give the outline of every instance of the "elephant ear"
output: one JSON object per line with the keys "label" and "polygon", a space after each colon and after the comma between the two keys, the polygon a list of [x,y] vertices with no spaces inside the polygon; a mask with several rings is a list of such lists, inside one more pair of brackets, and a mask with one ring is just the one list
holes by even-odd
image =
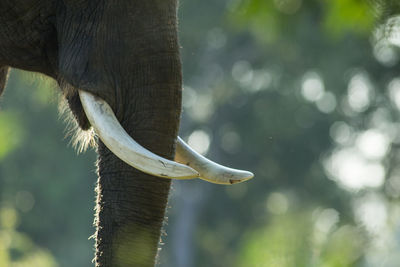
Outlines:
{"label": "elephant ear", "polygon": [[0,96],[1,96],[3,92],[6,85],[6,84],[8,77],[8,71],[9,67],[7,66],[0,66]]}

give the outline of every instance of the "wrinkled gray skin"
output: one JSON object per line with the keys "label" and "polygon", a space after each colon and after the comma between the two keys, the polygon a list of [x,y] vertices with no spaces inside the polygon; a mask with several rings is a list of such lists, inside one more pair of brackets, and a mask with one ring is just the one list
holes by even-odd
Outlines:
{"label": "wrinkled gray skin", "polygon": [[[77,93],[78,89],[86,90],[106,100],[112,107],[122,125],[131,136],[143,146],[155,153],[169,159],[173,159],[181,108],[181,66],[178,45],[176,16],[177,0],[122,0],[118,1],[94,0],[0,0],[0,94],[4,88],[9,67],[43,73],[57,80],[81,129],[88,129],[90,125],[84,113]],[[153,177],[136,170],[119,160],[99,141],[98,148],[98,174],[96,227],[96,266],[154,266],[171,180]]]}

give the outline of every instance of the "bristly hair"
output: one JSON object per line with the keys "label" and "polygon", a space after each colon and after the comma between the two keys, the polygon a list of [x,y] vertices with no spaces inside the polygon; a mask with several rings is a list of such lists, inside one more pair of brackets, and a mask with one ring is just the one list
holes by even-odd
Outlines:
{"label": "bristly hair", "polygon": [[62,88],[63,94],[59,102],[58,111],[59,109],[59,117],[65,122],[66,126],[66,133],[65,138],[70,138],[70,144],[72,144],[73,148],[76,149],[77,153],[81,153],[85,151],[90,147],[96,148],[97,144],[96,139],[97,138],[93,129],[94,128],[89,128],[88,130],[84,130],[80,127],[69,106],[66,98],[68,94],[71,94],[75,89],[65,83],[60,83]]}
{"label": "bristly hair", "polygon": [[[70,138],[70,143],[78,153],[82,153],[90,147],[96,147],[96,142],[94,130],[91,127],[87,130],[82,130],[79,126],[72,112],[69,107],[66,97],[76,92],[76,89],[69,85],[65,82],[58,81],[58,85],[56,81],[55,81],[42,74],[36,73],[23,72],[25,78],[25,82],[29,83],[38,87],[44,86],[53,89],[50,97],[50,101],[56,103],[58,102],[59,117],[65,122],[66,126],[65,134],[65,138]],[[62,94],[58,93],[61,87]],[[0,67],[0,71],[2,70]]]}
{"label": "bristly hair", "polygon": [[91,128],[88,130],[82,130],[79,126],[71,111],[65,98],[63,96],[59,103],[59,110],[60,118],[65,122],[66,126],[65,134],[65,138],[70,138],[70,143],[79,154],[85,151],[90,147],[95,148],[97,143],[95,138],[96,138],[93,128]]}

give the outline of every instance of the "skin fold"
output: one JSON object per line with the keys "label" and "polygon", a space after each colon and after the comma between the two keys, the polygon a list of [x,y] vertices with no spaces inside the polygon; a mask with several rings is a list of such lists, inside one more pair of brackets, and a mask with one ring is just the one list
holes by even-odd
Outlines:
{"label": "skin fold", "polygon": [[[120,1],[90,0],[2,0],[0,4],[0,94],[4,89],[9,67],[42,73],[57,80],[75,118],[83,130],[91,128],[78,97],[78,89],[86,91],[100,97],[109,103],[124,129],[139,143],[149,150],[167,159],[173,160],[181,109],[182,74],[177,33],[176,0],[138,0]],[[96,218],[96,251],[95,266],[154,266],[171,180],[153,177],[130,167],[119,159],[106,148],[102,142],[98,140],[98,172]]]}

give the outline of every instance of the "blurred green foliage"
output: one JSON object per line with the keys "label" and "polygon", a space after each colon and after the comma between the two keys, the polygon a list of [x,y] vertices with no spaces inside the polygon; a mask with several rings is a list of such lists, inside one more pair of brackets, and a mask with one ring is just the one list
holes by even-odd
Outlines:
{"label": "blurred green foliage", "polygon": [[[95,232],[92,226],[94,210],[94,187],[96,179],[94,163],[95,155],[93,150],[79,156],[69,144],[69,137],[66,137],[66,126],[62,122],[57,110],[59,97],[55,82],[40,76],[20,71],[12,70],[7,88],[1,102],[0,120],[1,152],[5,151],[0,160],[0,210],[4,209],[13,211],[18,219],[12,232],[16,241],[25,243],[26,248],[19,249],[17,253],[22,253],[21,259],[32,266],[87,266],[93,257],[92,241],[87,239]],[[14,265],[8,264],[0,266],[27,266],[14,263],[14,258],[11,258]],[[33,258],[43,261],[43,264],[33,262]],[[8,228],[0,227],[0,232]],[[3,233],[12,234],[9,230]],[[48,250],[39,249],[41,247]]]}
{"label": "blurred green foliage", "polygon": [[18,113],[4,112],[0,114],[0,125],[4,125],[3,126],[0,131],[0,159],[4,158],[5,156],[18,147],[19,144],[21,144],[25,130],[24,131],[23,125],[19,116]]}
{"label": "blurred green foliage", "polygon": [[0,211],[0,266],[25,267],[35,266],[48,267],[54,267],[58,266],[53,256],[47,251],[35,245],[27,235],[16,231],[19,221],[18,213],[15,209],[3,207]]}
{"label": "blurred green foliage", "polygon": [[[159,258],[160,266],[188,267],[193,266],[374,266],[396,267],[400,261],[400,211],[398,207],[400,194],[399,146],[400,142],[400,108],[399,49],[396,44],[398,1],[318,0],[219,0],[180,0],[180,33],[184,71],[184,108],[180,135],[217,162],[254,171],[257,177],[248,182],[228,187],[207,184],[201,181],[174,181],[163,249]],[[93,150],[79,155],[70,147],[57,111],[58,98],[56,85],[51,80],[14,70],[1,103],[0,125],[0,266],[20,266],[16,262],[29,262],[34,266],[88,266],[93,256],[93,241],[87,239],[95,232],[91,225],[93,218],[95,172]],[[391,17],[390,32],[385,21]],[[44,262],[33,264],[33,258]]]}
{"label": "blurred green foliage", "polygon": [[299,29],[292,24],[306,16],[310,18],[314,17],[316,23],[321,23],[325,31],[325,34],[331,38],[343,37],[346,33],[353,34],[369,35],[375,25],[376,19],[380,15],[373,11],[379,10],[371,2],[355,0],[339,0],[335,1],[321,0],[313,0],[305,2],[301,0],[276,0],[272,1],[254,0],[238,0],[231,3],[230,8],[230,21],[233,25],[238,26],[243,30],[251,30],[258,39],[270,43],[277,42],[283,36],[282,32],[288,33],[289,31]]}
{"label": "blurred green foliage", "polygon": [[370,35],[375,25],[376,18],[376,14],[374,14],[374,10],[371,5],[368,1],[351,0],[339,0],[337,1],[324,1],[325,7],[322,8],[326,9],[325,11],[324,25],[327,31],[332,35],[342,35],[347,32],[355,34],[363,34]]}
{"label": "blurred green foliage", "polygon": [[[304,212],[275,217],[271,223],[264,229],[259,229],[244,237],[243,247],[241,249],[240,261],[237,266],[289,267],[302,266],[316,266],[337,267],[353,266],[359,259],[362,253],[364,237],[360,230],[353,226],[348,225],[344,225],[339,228],[332,224],[328,228],[320,221],[313,230],[313,224],[311,220],[313,214],[309,212],[305,211]],[[326,210],[319,213],[319,220],[323,220],[329,211]]]}

